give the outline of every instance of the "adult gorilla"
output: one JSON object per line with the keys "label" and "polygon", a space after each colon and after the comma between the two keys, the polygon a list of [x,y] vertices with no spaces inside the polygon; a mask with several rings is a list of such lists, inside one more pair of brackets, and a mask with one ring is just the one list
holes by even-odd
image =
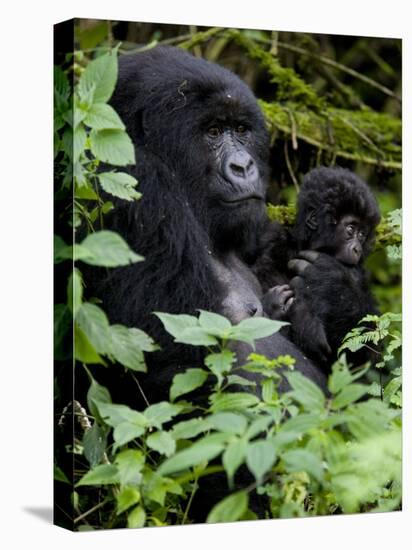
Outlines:
{"label": "adult gorilla", "polygon": [[[131,203],[119,200],[105,226],[119,232],[132,248],[145,256],[144,262],[112,270],[102,278],[92,292],[100,297],[112,323],[120,323],[145,329],[163,348],[149,357],[149,373],[143,381],[144,391],[151,402],[168,397],[169,384],[177,370],[200,359],[200,350],[190,346],[175,346],[152,311],[194,314],[200,308],[224,314],[234,322],[253,315],[263,315],[261,286],[247,264],[256,252],[258,238],[266,222],[265,197],[269,141],[262,114],[250,89],[234,73],[175,48],[157,47],[148,52],[120,57],[119,79],[111,103],[122,118],[135,145],[136,165],[131,172],[138,180],[143,197],[140,201]],[[272,357],[288,353],[296,358],[296,368],[324,387],[324,375],[290,342],[280,335],[258,340],[257,351]],[[243,357],[249,350],[240,345],[238,351]]]}

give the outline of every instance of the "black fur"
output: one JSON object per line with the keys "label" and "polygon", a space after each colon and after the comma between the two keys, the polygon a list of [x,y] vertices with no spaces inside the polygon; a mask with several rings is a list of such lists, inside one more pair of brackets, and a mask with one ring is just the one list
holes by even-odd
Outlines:
{"label": "black fur", "polygon": [[[256,254],[258,239],[267,220],[264,202],[255,201],[227,212],[213,199],[212,191],[219,183],[215,158],[204,139],[204,130],[212,120],[236,121],[249,126],[250,136],[245,147],[258,166],[261,186],[265,189],[267,176],[268,136],[262,114],[250,89],[232,72],[175,48],[159,47],[140,54],[121,57],[118,82],[111,103],[120,115],[135,145],[136,165],[130,171],[138,180],[143,199],[135,203],[117,199],[112,215],[105,218],[105,227],[121,234],[132,248],[144,256],[146,261],[126,267],[94,272],[88,284],[89,293],[100,298],[111,322],[144,328],[161,346],[161,351],[148,355],[149,374],[142,381],[145,392],[151,402],[168,397],[168,387],[175,373],[185,367],[201,364],[202,352],[199,348],[174,344],[152,311],[195,314],[199,308],[223,313],[236,319],[250,315],[242,299],[242,293],[252,296],[260,310],[261,287],[245,262]],[[279,334],[259,341],[258,349],[272,356],[289,353],[297,358],[297,367],[323,387],[326,383],[319,370],[292,344]],[[239,276],[241,281],[238,305],[228,311],[222,305],[233,289],[216,272],[216,264]],[[249,350],[239,345],[239,356],[243,359]],[[119,378],[110,388],[115,393],[120,384]]]}

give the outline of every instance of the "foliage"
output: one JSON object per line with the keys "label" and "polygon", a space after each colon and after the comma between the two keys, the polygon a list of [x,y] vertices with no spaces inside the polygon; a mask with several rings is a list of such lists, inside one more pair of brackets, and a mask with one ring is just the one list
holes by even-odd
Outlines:
{"label": "foliage", "polygon": [[[196,316],[155,313],[176,342],[207,349],[205,361],[175,375],[169,390],[169,401],[150,403],[141,411],[111,400],[111,388],[99,384],[99,369],[120,363],[130,373],[146,371],[144,355],[157,349],[156,343],[137,327],[111,325],[102,307],[95,301],[86,301],[82,271],[91,267],[109,269],[145,260],[117,234],[104,229],[104,216],[112,210],[116,199],[138,201],[137,181],[127,172],[127,167],[139,161],[121,120],[108,103],[117,79],[117,48],[112,48],[112,22],[97,22],[93,27],[78,29],[77,40],[81,48],[95,52],[90,59],[83,50],[68,56],[66,64],[55,69],[55,154],[56,200],[73,201],[73,207],[59,211],[55,243],[55,263],[67,273],[63,295],[55,307],[55,360],[69,370],[74,357],[77,369],[88,377],[89,389],[84,403],[61,403],[57,384],[59,426],[70,411],[76,418],[74,440],[60,451],[55,469],[56,486],[71,487],[71,501],[67,503],[77,530],[191,523],[191,506],[201,479],[220,473],[225,473],[229,494],[209,511],[208,523],[254,519],[249,500],[254,491],[268,498],[267,518],[394,510],[401,506],[401,418],[400,315],[387,310],[382,316],[368,316],[346,336],[328,382],[328,395],[294,369],[294,358],[286,356],[270,360],[253,352],[245,365],[237,365],[231,344],[237,340],[250,344],[279,330],[283,323],[255,317],[234,325],[218,314],[202,311]],[[389,113],[378,112],[360,102],[354,87],[336,85],[341,99],[320,92],[297,66],[287,66],[278,54],[279,48],[312,58],[313,66],[330,66],[331,59],[323,61],[312,42],[299,53],[299,46],[279,41],[276,33],[213,28],[176,40],[182,45],[215,61],[226,47],[239,47],[253,62],[253,68],[264,71],[274,90],[271,99],[261,100],[274,146],[292,141],[293,149],[310,146],[318,157],[326,152],[331,163],[339,159],[396,171],[400,169],[400,120]],[[401,213],[395,200],[378,229],[377,243],[391,279],[378,280],[384,292],[396,286],[401,255]],[[354,370],[347,363],[344,350],[355,351],[372,346],[380,358],[374,368],[368,365]],[[294,206],[268,205],[270,218],[293,224]],[[235,481],[241,471],[248,471],[254,481],[239,490]],[[382,90],[377,82],[352,71],[363,84]],[[286,150],[287,171],[296,188],[299,184]],[[279,393],[279,385],[285,376],[291,388],[287,393]],[[73,357],[66,346],[74,331]],[[144,47],[153,47],[159,40],[155,37]],[[58,461],[68,455],[68,468]],[[335,69],[345,72],[345,67],[337,62]],[[73,455],[76,466],[73,479]]]}

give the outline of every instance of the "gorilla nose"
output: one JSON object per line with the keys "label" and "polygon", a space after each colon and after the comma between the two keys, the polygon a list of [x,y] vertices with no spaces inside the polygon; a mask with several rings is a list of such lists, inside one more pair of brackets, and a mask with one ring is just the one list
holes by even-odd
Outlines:
{"label": "gorilla nose", "polygon": [[224,169],[225,175],[230,181],[249,180],[254,180],[257,176],[258,173],[257,168],[253,159],[246,151],[237,151],[229,156],[226,160]]}

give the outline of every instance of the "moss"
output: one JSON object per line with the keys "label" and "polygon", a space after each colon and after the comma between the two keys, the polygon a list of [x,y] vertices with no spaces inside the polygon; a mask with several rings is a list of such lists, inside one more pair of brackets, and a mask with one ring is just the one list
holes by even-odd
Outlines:
{"label": "moss", "polygon": [[287,135],[292,134],[292,117],[294,121],[296,137],[320,149],[329,151],[336,156],[360,161],[370,164],[380,165],[399,170],[401,169],[401,121],[386,114],[377,113],[369,110],[354,111],[329,107],[318,113],[294,102],[278,103],[271,103],[259,101],[266,118],[268,126],[275,140],[279,135],[279,131]]}

